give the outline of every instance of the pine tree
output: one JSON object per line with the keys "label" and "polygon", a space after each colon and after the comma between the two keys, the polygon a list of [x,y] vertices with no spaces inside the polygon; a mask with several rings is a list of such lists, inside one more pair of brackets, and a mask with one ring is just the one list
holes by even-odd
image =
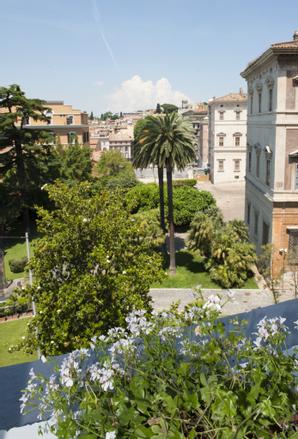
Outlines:
{"label": "pine tree", "polygon": [[2,179],[13,171],[16,176],[16,184],[15,193],[19,196],[20,202],[20,207],[24,217],[25,228],[29,231],[29,210],[30,200],[28,200],[28,187],[30,179],[26,165],[27,161],[34,159],[37,160],[39,156],[43,156],[49,151],[50,135],[44,131],[39,129],[34,129],[28,125],[30,120],[48,122],[49,120],[46,114],[49,109],[45,107],[44,102],[38,99],[31,99],[27,98],[19,86],[14,84],[8,87],[0,87],[0,178]]}

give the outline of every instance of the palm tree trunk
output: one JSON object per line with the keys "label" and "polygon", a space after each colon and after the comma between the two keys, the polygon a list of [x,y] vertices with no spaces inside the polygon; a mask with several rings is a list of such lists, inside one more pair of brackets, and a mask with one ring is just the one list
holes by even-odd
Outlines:
{"label": "palm tree trunk", "polygon": [[160,211],[160,224],[163,231],[165,231],[165,222],[164,203],[164,193],[163,174],[163,167],[158,167],[158,173],[159,191]]}
{"label": "palm tree trunk", "polygon": [[169,249],[170,259],[169,274],[173,276],[176,272],[175,253],[175,240],[174,229],[173,206],[173,201],[172,178],[172,166],[168,163],[166,169],[167,167],[167,182],[168,204],[168,210],[169,232]]}

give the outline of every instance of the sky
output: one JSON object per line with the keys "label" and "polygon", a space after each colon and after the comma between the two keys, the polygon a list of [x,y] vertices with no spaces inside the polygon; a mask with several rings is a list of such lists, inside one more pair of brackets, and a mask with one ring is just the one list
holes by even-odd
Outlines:
{"label": "sky", "polygon": [[247,87],[240,75],[247,63],[268,48],[271,43],[291,40],[294,31],[298,29],[297,0],[245,0],[41,0],[0,0],[0,86],[7,86],[14,83],[19,84],[29,97],[51,100],[60,100],[96,115],[108,110],[116,112],[132,111],[155,107],[157,102],[178,104],[185,98],[192,102],[206,101],[214,96],[221,96]]}

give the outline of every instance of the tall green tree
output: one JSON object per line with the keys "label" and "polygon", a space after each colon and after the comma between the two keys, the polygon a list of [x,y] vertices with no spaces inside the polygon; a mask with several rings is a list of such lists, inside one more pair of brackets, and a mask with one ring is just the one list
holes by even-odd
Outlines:
{"label": "tall green tree", "polygon": [[35,121],[48,121],[46,114],[47,109],[44,102],[38,99],[28,99],[18,85],[12,85],[8,87],[0,87],[0,178],[4,178],[12,172],[16,174],[16,182],[15,193],[19,198],[20,208],[24,215],[25,228],[29,230],[29,212],[30,202],[28,189],[30,180],[28,173],[29,167],[25,165],[27,161],[36,160],[49,152],[50,135],[44,131],[28,127],[29,118]]}
{"label": "tall green tree", "polygon": [[165,103],[161,105],[162,110],[165,114],[166,113],[178,112],[178,107],[175,105],[167,103]]}
{"label": "tall green tree", "polygon": [[37,343],[43,353],[51,355],[70,351],[76,348],[88,347],[91,337],[105,333],[114,326],[125,325],[125,318],[132,309],[151,309],[149,291],[153,281],[162,278],[161,257],[155,250],[157,234],[152,234],[152,225],[145,218],[130,215],[120,194],[115,191],[93,191],[92,185],[86,182],[71,186],[59,182],[54,185],[48,186],[49,196],[56,209],[51,211],[39,209],[39,230],[43,237],[36,242],[32,267],[34,271],[34,283],[32,288],[28,287],[24,293],[29,299],[34,298],[38,312],[30,324],[27,336],[27,346],[33,350]]}
{"label": "tall green tree", "polygon": [[147,118],[146,125],[139,137],[135,160],[137,162],[146,162],[155,164],[160,168],[166,168],[167,178],[168,210],[169,232],[170,265],[169,270],[171,274],[175,274],[176,270],[175,257],[174,227],[173,206],[173,193],[172,174],[175,167],[179,170],[183,170],[187,164],[193,162],[195,158],[194,140],[192,127],[182,118],[175,112],[159,114]]}
{"label": "tall green tree", "polygon": [[85,181],[91,178],[92,165],[91,158],[91,150],[89,146],[82,146],[75,144],[73,145],[69,145],[65,148],[59,148],[59,156],[61,168],[60,171],[60,178],[64,181],[71,183],[75,183],[79,181]]}

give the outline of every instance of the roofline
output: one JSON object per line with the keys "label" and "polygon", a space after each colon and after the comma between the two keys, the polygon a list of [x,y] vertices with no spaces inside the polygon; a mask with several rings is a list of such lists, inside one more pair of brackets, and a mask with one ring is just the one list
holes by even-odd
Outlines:
{"label": "roofline", "polygon": [[238,100],[234,99],[230,99],[230,100],[223,98],[225,97],[220,98],[210,99],[208,103],[208,105],[212,105],[220,103],[238,103],[236,102],[242,103],[246,103],[247,101],[247,94],[245,99],[240,99]]}
{"label": "roofline", "polygon": [[27,129],[37,129],[44,130],[61,129],[70,128],[68,129],[83,128],[89,128],[89,126],[88,124],[84,124],[74,125],[75,124],[69,125],[55,125],[50,124],[48,125],[25,125],[24,128]]}
{"label": "roofline", "polygon": [[298,45],[297,47],[289,48],[282,48],[274,47],[274,45],[271,46],[271,47],[261,54],[261,55],[251,62],[248,65],[240,74],[244,79],[257,67],[260,66],[271,59],[275,56],[282,55],[289,55],[298,54]]}

